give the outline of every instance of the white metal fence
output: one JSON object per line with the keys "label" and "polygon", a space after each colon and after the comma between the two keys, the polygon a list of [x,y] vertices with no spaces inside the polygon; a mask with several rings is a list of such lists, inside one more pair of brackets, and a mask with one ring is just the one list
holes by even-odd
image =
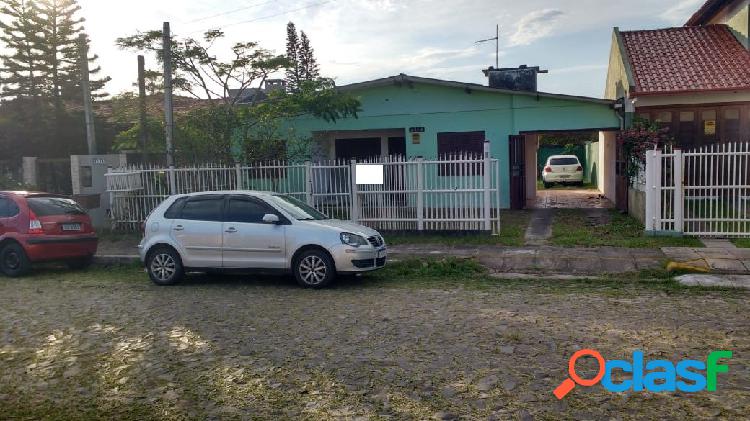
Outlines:
{"label": "white metal fence", "polygon": [[714,237],[750,237],[750,142],[713,144],[689,151],[668,148],[647,152],[646,169],[646,230],[659,233],[683,233],[687,235]]}
{"label": "white metal fence", "polygon": [[[408,231],[499,230],[500,176],[498,160],[487,157],[456,155],[435,160],[407,159],[400,157],[389,157],[357,162],[335,161],[294,164],[279,162],[269,162],[247,166],[204,166],[185,168],[161,168],[138,166],[110,170],[107,175],[107,189],[111,194],[111,207],[113,223],[119,228],[136,229],[154,208],[169,195],[214,190],[248,190],[271,191],[288,194],[313,206],[320,211],[334,218],[354,221],[381,230]],[[355,177],[357,164],[383,165],[383,184],[357,184]]]}

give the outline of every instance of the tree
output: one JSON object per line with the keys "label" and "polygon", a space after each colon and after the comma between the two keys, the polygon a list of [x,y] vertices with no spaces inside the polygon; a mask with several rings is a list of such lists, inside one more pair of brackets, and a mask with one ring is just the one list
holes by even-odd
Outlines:
{"label": "tree", "polygon": [[303,30],[300,35],[300,45],[298,57],[301,76],[302,80],[309,81],[314,80],[320,77],[318,64],[314,56],[314,52],[310,44],[309,39]]}
{"label": "tree", "polygon": [[286,73],[286,82],[287,88],[290,92],[294,92],[300,89],[302,83],[315,80],[320,77],[318,64],[314,56],[314,51],[311,46],[309,39],[303,30],[298,37],[295,25],[292,21],[287,24],[287,50],[286,57],[290,61]]}
{"label": "tree", "polygon": [[289,22],[287,25],[286,53],[286,57],[288,61],[288,66],[286,70],[286,84],[287,88],[291,93],[297,90],[302,78],[299,57],[299,41],[295,25],[293,22]]}
{"label": "tree", "polygon": [[[41,34],[41,44],[42,56],[46,65],[44,72],[46,76],[49,94],[58,113],[62,110],[64,101],[82,102],[81,79],[79,60],[80,55],[79,42],[79,35],[83,33],[83,26],[84,18],[75,16],[81,8],[75,0],[43,0],[38,5]],[[100,91],[111,78],[106,77],[101,79],[91,78],[90,84],[92,92]],[[98,74],[101,68],[90,64],[90,72],[92,76]],[[89,62],[93,64],[98,57],[94,55],[88,58]],[[86,44],[90,42],[87,37]]]}
{"label": "tree", "polygon": [[33,2],[26,0],[3,0],[0,14],[5,18],[0,21],[0,29],[2,33],[0,40],[4,43],[8,53],[2,56],[3,69],[2,76],[3,83],[1,95],[5,97],[28,97],[35,98],[41,95],[43,84],[40,72],[43,58],[40,49],[40,27],[36,18],[38,11]]}
{"label": "tree", "polygon": [[[221,30],[212,30],[204,33],[203,40],[197,40],[191,37],[181,38],[172,37],[173,87],[196,98],[208,99],[214,105],[221,104],[231,107],[235,106],[244,92],[254,85],[261,86],[269,75],[286,67],[287,61],[284,56],[276,55],[262,48],[256,42],[242,42],[234,44],[231,50],[231,58],[223,61],[219,59],[213,50],[214,45],[226,36]],[[152,52],[159,61],[163,63],[162,48],[162,30],[155,30],[117,39],[117,44],[120,48],[136,51]]]}

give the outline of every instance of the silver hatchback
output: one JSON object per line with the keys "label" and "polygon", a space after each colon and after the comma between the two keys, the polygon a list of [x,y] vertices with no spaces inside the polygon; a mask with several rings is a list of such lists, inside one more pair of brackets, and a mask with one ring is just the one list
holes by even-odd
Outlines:
{"label": "silver hatchback", "polygon": [[152,281],[160,285],[174,284],[183,278],[186,271],[212,271],[252,269],[285,271],[292,273],[302,287],[321,288],[331,283],[338,274],[349,274],[377,270],[385,265],[387,254],[383,237],[375,230],[350,222],[332,219],[304,203],[286,195],[265,192],[243,191],[216,191],[170,196],[149,215],[144,225],[144,237],[139,246],[140,256]]}

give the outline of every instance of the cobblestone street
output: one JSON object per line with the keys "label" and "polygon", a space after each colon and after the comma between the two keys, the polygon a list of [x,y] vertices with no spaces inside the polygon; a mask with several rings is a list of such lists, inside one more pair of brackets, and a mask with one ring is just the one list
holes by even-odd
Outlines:
{"label": "cobblestone street", "polygon": [[[153,287],[139,269],[125,268],[73,273],[44,270],[25,280],[0,278],[0,408],[3,418],[201,419],[302,418],[315,419],[598,419],[614,416],[620,419],[653,418],[671,419],[740,418],[750,404],[750,308],[746,291],[708,290],[591,282],[483,280],[482,289],[456,279],[426,280],[426,285],[399,278],[399,269],[380,275],[340,282],[333,290],[304,291],[285,278],[199,276],[175,287]],[[600,386],[577,389],[560,402],[550,393],[567,375],[567,360],[574,351],[588,347],[597,349],[607,358],[628,359],[634,349],[644,350],[647,359],[704,359],[712,349],[734,350],[729,372],[719,376],[718,391],[689,395],[678,393],[608,393]]]}

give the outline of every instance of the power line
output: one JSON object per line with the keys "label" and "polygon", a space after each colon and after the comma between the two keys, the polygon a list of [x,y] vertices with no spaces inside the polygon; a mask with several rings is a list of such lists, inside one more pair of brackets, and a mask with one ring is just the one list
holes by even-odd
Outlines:
{"label": "power line", "polygon": [[218,28],[207,28],[204,30],[191,32],[188,34],[193,34],[199,32],[203,32],[206,30],[215,29],[222,30],[226,28],[238,25],[245,24],[268,19],[299,11],[323,5],[329,3],[333,2],[335,0],[327,0],[320,2],[312,3],[302,7],[287,10],[277,13],[248,20],[236,22],[231,23],[223,25]]}
{"label": "power line", "polygon": [[204,21],[234,13],[245,10],[264,5],[271,3],[277,2],[279,0],[265,0],[267,1],[258,2],[239,8],[231,10],[200,18],[185,22],[186,24],[190,24]]}

